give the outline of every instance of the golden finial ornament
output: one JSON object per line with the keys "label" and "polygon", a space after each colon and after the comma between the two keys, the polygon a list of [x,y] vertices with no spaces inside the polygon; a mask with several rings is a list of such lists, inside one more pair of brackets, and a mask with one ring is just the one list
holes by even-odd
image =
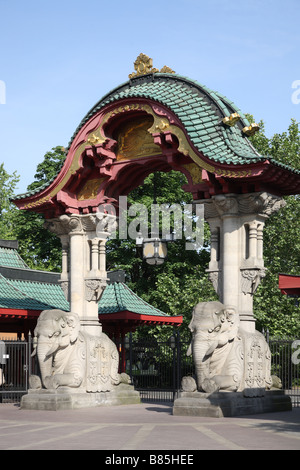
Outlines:
{"label": "golden finial ornament", "polygon": [[129,74],[129,79],[134,78],[138,76],[145,75],[151,73],[175,73],[170,67],[164,66],[160,71],[156,68],[153,67],[153,60],[145,54],[141,53],[137,58],[134,63],[134,68],[136,72]]}
{"label": "golden finial ornament", "polygon": [[232,113],[228,118],[228,116],[223,119],[222,121],[225,125],[230,126],[234,126],[240,119],[240,115],[236,112],[234,113]]}
{"label": "golden finial ornament", "polygon": [[244,134],[246,134],[248,136],[252,136],[257,132],[258,132],[260,128],[258,124],[256,123],[254,123],[249,126],[244,127],[243,130]]}

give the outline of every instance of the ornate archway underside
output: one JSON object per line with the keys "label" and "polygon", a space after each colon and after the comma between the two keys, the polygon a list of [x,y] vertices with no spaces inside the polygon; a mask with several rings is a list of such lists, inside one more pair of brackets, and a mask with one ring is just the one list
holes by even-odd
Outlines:
{"label": "ornate archway underside", "polygon": [[36,192],[18,196],[14,201],[19,208],[43,213],[46,218],[52,218],[64,214],[87,214],[96,212],[99,204],[112,203],[117,209],[119,195],[125,195],[142,183],[145,177],[152,172],[176,170],[185,174],[188,182],[184,189],[192,193],[194,200],[207,199],[217,194],[244,193],[267,191],[280,195],[300,193],[300,173],[259,154],[253,147],[247,137],[257,130],[229,100],[197,83],[170,73],[149,73],[143,76],[136,76],[107,95],[87,114],[78,127],[67,150],[64,164],[54,180]]}

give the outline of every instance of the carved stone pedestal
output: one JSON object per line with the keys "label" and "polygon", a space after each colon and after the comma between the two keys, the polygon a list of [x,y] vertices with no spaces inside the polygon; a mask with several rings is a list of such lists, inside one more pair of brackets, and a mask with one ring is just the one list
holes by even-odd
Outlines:
{"label": "carved stone pedestal", "polygon": [[40,375],[30,375],[29,380],[30,388],[27,395],[22,396],[21,408],[33,410],[56,410],[140,403],[139,393],[134,390],[129,376],[124,373],[118,374],[119,360],[119,354],[116,346],[106,334],[100,331],[97,336],[93,336],[83,330],[79,317],[76,313],[66,312],[59,310],[48,310],[42,312],[38,320],[33,341],[34,347],[33,355],[37,354],[39,363]]}
{"label": "carved stone pedestal", "polygon": [[113,406],[135,404],[140,404],[140,397],[139,392],[135,391],[132,385],[124,384],[120,384],[113,390],[109,392],[88,393],[84,390],[76,389],[72,389],[68,387],[61,387],[56,390],[29,390],[27,395],[23,395],[21,402],[21,409],[30,410],[42,410],[51,411],[66,410],[104,406]]}
{"label": "carved stone pedestal", "polygon": [[[173,415],[182,416],[217,417],[230,417],[282,411],[288,411],[292,410],[291,400],[289,396],[284,394],[282,390],[271,390],[265,392],[263,396],[245,396],[244,392],[217,392],[212,394],[197,392],[180,392],[179,396],[174,402],[173,411]],[[256,394],[260,395],[260,391]]]}

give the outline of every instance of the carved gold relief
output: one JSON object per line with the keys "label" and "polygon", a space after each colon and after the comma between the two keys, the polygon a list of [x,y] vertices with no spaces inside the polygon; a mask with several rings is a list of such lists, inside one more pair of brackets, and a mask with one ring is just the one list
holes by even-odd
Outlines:
{"label": "carved gold relief", "polygon": [[117,160],[131,159],[148,156],[157,155],[161,154],[160,146],[154,144],[152,135],[148,131],[149,127],[151,127],[153,121],[150,115],[129,123],[122,128],[118,136],[118,149]]}
{"label": "carved gold relief", "polygon": [[97,179],[89,180],[83,187],[80,192],[79,192],[77,197],[78,201],[80,201],[97,198],[96,197],[100,186],[105,179],[106,178],[99,178]]}
{"label": "carved gold relief", "polygon": [[24,204],[24,209],[30,209],[38,206],[47,202],[51,199],[51,196],[46,196],[36,201],[30,203]]}
{"label": "carved gold relief", "polygon": [[233,126],[240,120],[240,115],[236,112],[237,113],[232,113],[229,117],[225,117],[223,120],[224,125]]}
{"label": "carved gold relief", "polygon": [[252,171],[251,169],[243,170],[232,170],[220,169],[216,169],[215,172],[215,174],[219,176],[230,177],[245,177],[250,176],[252,175]]}
{"label": "carved gold relief", "polygon": [[103,142],[103,138],[102,140],[101,137],[96,135],[94,132],[87,140],[87,142],[91,145],[97,145]]}
{"label": "carved gold relief", "polygon": [[191,175],[193,184],[197,184],[202,182],[202,168],[195,164],[196,163],[191,163],[189,164],[183,165],[188,171],[190,174]]}
{"label": "carved gold relief", "polygon": [[252,136],[253,135],[257,132],[258,132],[260,128],[258,124],[257,123],[253,123],[253,124],[247,127],[247,126],[243,128],[243,132],[248,136]]}
{"label": "carved gold relief", "polygon": [[[137,57],[137,58],[135,62],[134,63],[134,68],[136,72],[131,73],[129,76],[130,79],[139,76],[144,75],[150,73],[156,73],[160,70],[153,68],[153,59],[142,53]],[[164,73],[176,73],[169,67],[165,66],[159,72]]]}

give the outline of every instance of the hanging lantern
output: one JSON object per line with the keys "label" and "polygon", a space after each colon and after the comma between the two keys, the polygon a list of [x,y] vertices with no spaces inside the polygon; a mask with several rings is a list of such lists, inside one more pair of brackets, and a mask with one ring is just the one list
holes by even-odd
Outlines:
{"label": "hanging lantern", "polygon": [[154,238],[152,239],[145,239],[143,242],[143,256],[146,262],[151,265],[161,265],[164,261],[167,255],[167,243],[159,238]]}

